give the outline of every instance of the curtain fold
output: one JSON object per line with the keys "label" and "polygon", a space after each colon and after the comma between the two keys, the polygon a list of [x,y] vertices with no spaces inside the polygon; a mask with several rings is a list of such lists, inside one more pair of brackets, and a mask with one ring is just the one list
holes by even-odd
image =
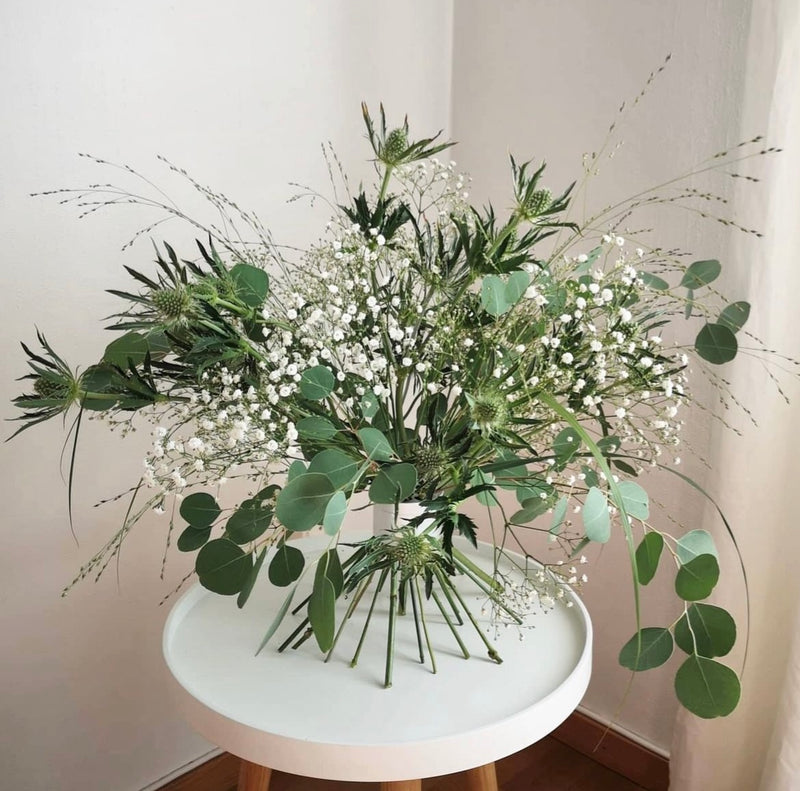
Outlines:
{"label": "curtain fold", "polygon": [[[797,448],[800,443],[800,390],[793,361],[776,359],[763,365],[743,348],[733,374],[732,389],[752,411],[758,427],[737,420],[742,437],[720,428],[714,444],[711,461],[717,473],[711,487],[733,524],[748,576],[751,612],[749,646],[743,678],[743,696],[737,711],[726,720],[703,721],[680,713],[673,741],[672,791],[798,791],[800,787],[800,578],[797,567],[800,556],[800,528],[797,517]],[[765,144],[783,147],[780,155],[762,157],[755,169],[742,162],[742,172],[759,174],[762,183],[743,185],[734,198],[734,215],[741,221],[764,232],[764,238],[740,237],[732,244],[729,293],[746,294],[754,309],[747,329],[769,348],[800,358],[800,330],[798,304],[800,297],[800,4],[795,0],[753,0],[751,15],[743,101],[742,139],[764,134]],[[720,603],[734,611],[743,637],[746,619],[742,586],[730,585],[718,593]],[[721,531],[709,511],[707,528],[720,535]],[[737,559],[731,551],[722,559],[731,570]],[[740,336],[741,347],[757,345],[752,338]],[[728,658],[739,670],[744,656]],[[774,377],[783,386],[784,395],[777,389]]]}

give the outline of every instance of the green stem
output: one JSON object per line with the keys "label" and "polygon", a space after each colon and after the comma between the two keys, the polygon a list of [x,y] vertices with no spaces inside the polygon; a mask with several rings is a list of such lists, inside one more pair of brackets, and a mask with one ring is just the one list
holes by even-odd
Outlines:
{"label": "green stem", "polygon": [[[410,584],[412,592],[412,603],[415,598],[419,599],[419,612],[426,643],[431,660],[432,672],[436,675],[437,669],[435,655],[430,639],[424,612],[423,601],[419,587],[419,576],[413,577],[413,586]],[[421,646],[420,647],[420,653],[422,653]]]}
{"label": "green stem", "polygon": [[305,618],[300,624],[289,636],[277,649],[279,653],[283,652],[300,632],[306,627],[309,622],[309,618]]}
{"label": "green stem", "polygon": [[415,628],[419,654],[419,659],[420,663],[424,663],[425,659],[422,641],[422,635],[420,629],[419,613],[417,600],[418,592],[412,583],[411,578],[406,582],[408,583],[412,606]]}
{"label": "green stem", "polygon": [[396,566],[393,564],[391,568],[389,621],[388,625],[386,659],[384,687],[389,689],[392,685],[393,665],[395,645],[397,604],[399,582]]}
{"label": "green stem", "polygon": [[365,639],[377,598],[384,584],[389,571],[385,568],[382,572],[375,590],[363,629],[354,655],[351,661],[351,667],[355,667],[357,663]]}
{"label": "green stem", "polygon": [[435,591],[432,593],[432,597],[459,646],[465,659],[469,659],[470,655],[459,635],[457,629],[448,616],[442,603]]}
{"label": "green stem", "polygon": [[454,596],[458,599],[468,618],[486,647],[489,658],[498,664],[502,664],[502,659],[493,645],[488,640],[455,586],[450,583],[438,569],[434,569],[440,584],[443,588],[447,585],[449,585]]}
{"label": "green stem", "polygon": [[364,591],[370,584],[374,574],[362,581],[362,582],[353,598],[343,619],[342,620],[333,640],[331,647],[325,657],[324,662],[328,662],[330,659],[347,622],[349,620],[358,604]]}

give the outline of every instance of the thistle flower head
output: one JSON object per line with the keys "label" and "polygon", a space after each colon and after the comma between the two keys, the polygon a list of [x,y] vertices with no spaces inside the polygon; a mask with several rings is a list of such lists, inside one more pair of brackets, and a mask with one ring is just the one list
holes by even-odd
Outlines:
{"label": "thistle flower head", "polygon": [[473,427],[483,431],[489,432],[501,429],[506,426],[509,416],[509,409],[507,401],[501,394],[494,392],[489,392],[473,396],[469,399],[471,416],[474,423]]}
{"label": "thistle flower head", "polygon": [[420,535],[409,529],[404,529],[397,533],[391,549],[391,555],[398,564],[404,574],[418,573],[430,560],[433,554],[430,542],[424,535]]}
{"label": "thistle flower head", "polygon": [[153,290],[151,294],[151,299],[158,312],[167,320],[174,321],[183,317],[186,313],[190,304],[190,300],[188,292],[184,289],[166,287]]}

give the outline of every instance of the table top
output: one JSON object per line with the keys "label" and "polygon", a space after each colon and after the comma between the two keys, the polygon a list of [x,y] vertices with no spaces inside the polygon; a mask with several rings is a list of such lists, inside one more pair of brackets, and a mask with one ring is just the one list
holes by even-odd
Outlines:
{"label": "table top", "polygon": [[[578,706],[588,684],[591,668],[591,623],[582,602],[571,593],[572,608],[559,604],[550,612],[530,614],[524,628],[501,627],[497,635],[488,615],[477,618],[504,660],[500,666],[490,660],[476,631],[467,623],[458,630],[472,657],[465,661],[443,618],[431,603],[426,604],[426,618],[438,663],[437,675],[419,662],[413,616],[398,617],[393,688],[383,689],[389,595],[380,594],[357,668],[349,667],[372,596],[366,595],[342,634],[331,660],[325,664],[313,638],[298,649],[279,654],[276,649],[303,617],[289,615],[262,653],[254,654],[288,590],[272,587],[263,573],[246,605],[239,611],[234,598],[212,594],[196,584],[175,604],[165,626],[163,646],[166,662],[177,683],[176,696],[185,717],[196,730],[219,746],[254,763],[304,776],[353,781],[405,780],[451,773],[494,761],[534,743],[558,726]],[[457,588],[477,616],[486,597],[460,577]],[[321,534],[298,542],[309,560],[327,548],[329,539]],[[492,547],[481,544],[479,551],[464,549],[478,565],[491,568]],[[348,534],[343,540],[356,540],[367,536]],[[339,616],[349,603],[340,601]],[[300,589],[294,602],[303,600]]]}

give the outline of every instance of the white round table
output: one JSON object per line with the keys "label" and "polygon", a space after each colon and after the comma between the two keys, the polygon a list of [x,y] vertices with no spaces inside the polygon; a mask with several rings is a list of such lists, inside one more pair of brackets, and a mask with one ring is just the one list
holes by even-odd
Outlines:
{"label": "white round table", "polygon": [[[385,789],[420,789],[420,778],[468,770],[465,788],[496,789],[493,762],[528,746],[554,730],[578,705],[587,687],[591,669],[591,623],[582,602],[571,593],[572,608],[559,604],[550,612],[530,614],[524,628],[501,628],[497,637],[488,615],[478,619],[504,661],[500,666],[489,659],[481,639],[468,622],[458,630],[472,657],[466,661],[438,609],[426,602],[426,618],[438,665],[436,674],[419,660],[413,616],[397,617],[393,688],[383,688],[389,592],[381,592],[356,669],[350,667],[372,594],[365,595],[340,638],[330,662],[324,663],[313,637],[296,650],[275,650],[303,619],[289,614],[267,647],[256,656],[256,649],[288,591],[269,584],[265,568],[246,606],[239,611],[234,597],[216,596],[196,584],[175,603],[165,626],[163,645],[165,659],[174,678],[178,703],[189,724],[207,739],[244,760],[239,788],[244,791],[266,791],[272,769],[310,777],[352,781],[380,781]],[[460,577],[457,588],[477,616],[486,597]],[[324,550],[329,540],[320,534],[297,543],[309,559]],[[462,550],[485,569],[491,566],[491,546],[481,544],[479,553],[462,545]],[[303,598],[302,588],[293,599],[296,606]],[[343,542],[366,536],[345,534]],[[350,602],[339,601],[339,616]]]}

